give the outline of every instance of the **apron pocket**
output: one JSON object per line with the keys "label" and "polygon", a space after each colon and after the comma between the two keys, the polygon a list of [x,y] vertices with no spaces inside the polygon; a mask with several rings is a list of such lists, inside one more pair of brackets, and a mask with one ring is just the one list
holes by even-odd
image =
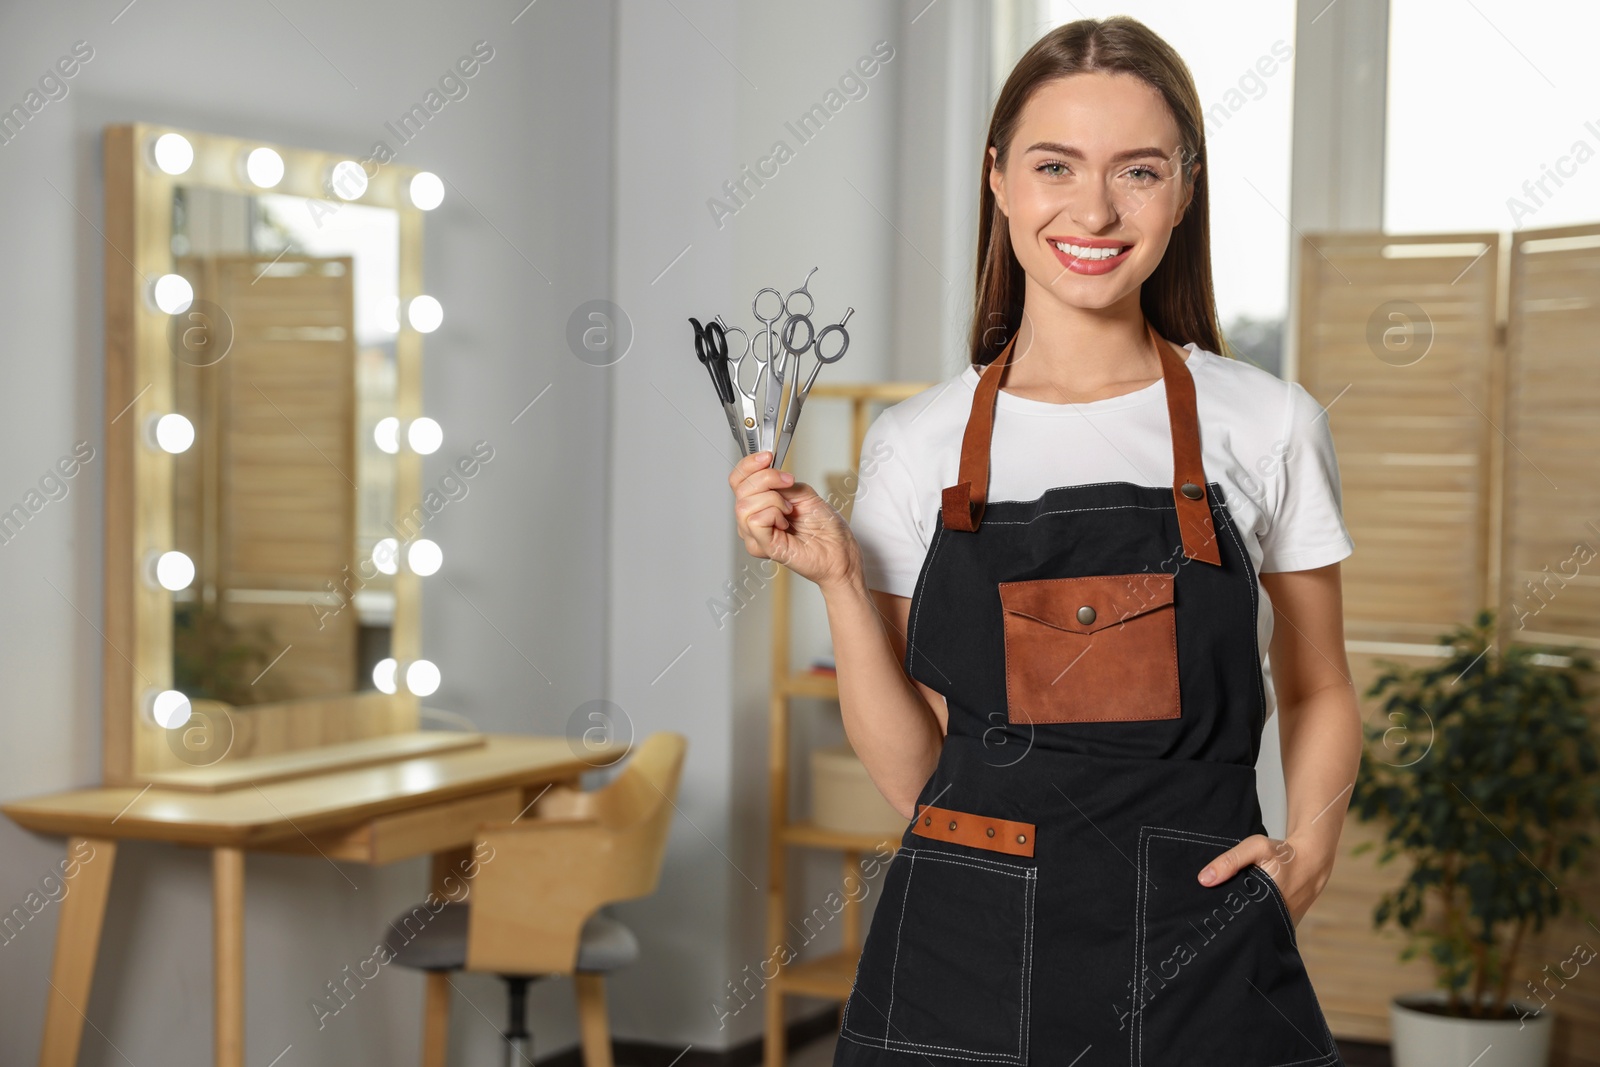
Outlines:
{"label": "apron pocket", "polygon": [[981,857],[902,847],[890,864],[842,1020],[840,1035],[858,1043],[925,1056],[1026,1065],[1034,903],[1037,869]]}
{"label": "apron pocket", "polygon": [[1322,1067],[1340,1062],[1303,964],[1277,888],[1264,871],[1252,866],[1214,888],[1198,884],[1198,871],[1238,839],[1146,826],[1141,829],[1136,907],[1134,990],[1129,1062],[1136,1067],[1182,1063],[1189,1067]]}
{"label": "apron pocket", "polygon": [[1173,575],[1142,571],[1130,574],[1001,582],[1008,722],[1036,724],[1110,722],[1174,719],[1180,716]]}

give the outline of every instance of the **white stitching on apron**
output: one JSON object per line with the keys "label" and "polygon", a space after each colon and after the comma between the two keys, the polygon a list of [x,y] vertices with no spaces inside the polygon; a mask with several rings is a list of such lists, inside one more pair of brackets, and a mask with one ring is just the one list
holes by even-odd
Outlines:
{"label": "white stitching on apron", "polygon": [[1258,694],[1259,729],[1264,729],[1266,717],[1266,705],[1262,675],[1262,658],[1259,639],[1259,609],[1257,585],[1259,578],[1236,530],[1229,510],[1224,499],[1220,508],[1224,517],[1224,526],[1234,540],[1245,568],[1252,606],[1251,631],[1255,668],[1254,672]]}
{"label": "white stitching on apron", "polygon": [[1013,503],[1027,504],[1035,502],[1050,493],[1060,490],[1112,486],[1130,486],[1140,489],[1161,489],[1169,487],[1155,486],[1148,486],[1124,480],[1114,480],[1094,483],[1080,483],[1058,486],[1043,491],[1033,500],[1018,500],[1014,499],[992,500],[988,502],[992,504]]}
{"label": "white stitching on apron", "polygon": [[[1134,1021],[1130,1031],[1130,1054],[1135,1067],[1142,1067],[1142,1026],[1144,1007],[1140,994],[1140,976],[1142,972],[1145,944],[1145,905],[1143,888],[1146,881],[1149,841],[1157,839],[1185,840],[1191,843],[1221,844],[1231,848],[1241,840],[1170,828],[1144,825],[1140,829],[1140,847],[1141,864],[1137,868],[1138,882],[1136,888],[1136,946],[1134,984]],[[1338,1048],[1323,1018],[1322,1027],[1329,1044],[1329,1050],[1318,1057],[1280,1063],[1270,1067],[1298,1067],[1336,1063],[1339,1059]],[[1269,894],[1278,902],[1276,884],[1263,869],[1262,873],[1269,885]],[[1290,924],[1291,942],[1295,938]],[[1285,906],[1279,901],[1279,907],[1282,911]],[[1288,924],[1286,910],[1283,917]]]}
{"label": "white stitching on apron", "polygon": [[1157,506],[1133,504],[1118,504],[1101,506],[1055,509],[1040,512],[1026,520],[1012,520],[986,519],[985,522],[995,525],[1027,525],[1035,519],[1050,515],[1095,511],[1132,509],[1174,512],[1176,508],[1172,505],[1163,505]]}
{"label": "white stitching on apron", "polygon": [[[1011,1063],[1027,1063],[1028,1030],[1031,1014],[1028,997],[1031,980],[1031,954],[1034,918],[1033,913],[1037,879],[1037,867],[1022,867],[999,861],[988,861],[978,857],[956,857],[932,850],[903,847],[899,852],[911,855],[912,865],[907,874],[906,891],[903,897],[900,927],[897,931],[894,967],[891,971],[891,988],[889,1011],[885,1012],[886,1028],[881,1044],[871,1044],[867,1047],[933,1050],[937,1052],[953,1052],[980,1059]],[[1019,1024],[1020,1033],[1019,1052],[1015,1054],[977,1051],[889,1037],[893,999],[893,988],[898,968],[900,938],[916,860],[919,855],[932,860],[965,866],[991,873],[1001,873],[1024,879],[1025,909],[1022,987]],[[841,1035],[849,1036],[845,1020],[841,1020]],[[862,1045],[868,1042],[852,1038]]]}
{"label": "white stitching on apron", "polygon": [[898,971],[898,962],[899,950],[902,939],[904,920],[914,873],[917,850],[905,850],[910,856],[910,863],[907,871],[904,889],[902,896],[902,910],[896,936],[894,961],[891,967],[889,1000],[885,1016],[884,1047],[888,1049],[889,1031],[891,1026],[894,992]]}
{"label": "white stitching on apron", "polygon": [[1282,916],[1292,944],[1297,948],[1297,939],[1295,930],[1280,888],[1273,877],[1260,864],[1252,863],[1251,867],[1261,872],[1262,876],[1266,881],[1270,890],[1269,895],[1273,900]]}
{"label": "white stitching on apron", "polygon": [[913,655],[916,653],[915,636],[923,599],[920,595],[924,584],[933,567],[934,559],[938,550],[942,536],[946,529],[941,522],[937,529],[916,588],[912,594],[916,599],[916,610],[913,614],[907,636],[907,647]]}

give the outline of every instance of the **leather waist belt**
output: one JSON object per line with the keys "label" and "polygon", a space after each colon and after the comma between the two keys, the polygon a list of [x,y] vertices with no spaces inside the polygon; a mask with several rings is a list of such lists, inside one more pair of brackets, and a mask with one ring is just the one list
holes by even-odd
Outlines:
{"label": "leather waist belt", "polygon": [[997,819],[929,805],[919,809],[913,825],[914,832],[921,836],[971,847],[1028,857],[1034,856],[1035,828],[1033,823]]}

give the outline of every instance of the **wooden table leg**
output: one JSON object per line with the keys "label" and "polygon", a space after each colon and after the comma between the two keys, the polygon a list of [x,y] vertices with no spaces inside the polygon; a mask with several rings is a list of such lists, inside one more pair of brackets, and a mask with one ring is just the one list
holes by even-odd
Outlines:
{"label": "wooden table leg", "polygon": [[218,847],[213,850],[214,1023],[215,1067],[243,1067],[244,988],[244,851],[238,848]]}
{"label": "wooden table leg", "polygon": [[69,867],[76,863],[76,873],[63,879],[68,891],[60,900],[50,988],[46,996],[45,1023],[39,1058],[40,1067],[73,1067],[77,1062],[116,852],[116,840],[72,836],[68,844]]}

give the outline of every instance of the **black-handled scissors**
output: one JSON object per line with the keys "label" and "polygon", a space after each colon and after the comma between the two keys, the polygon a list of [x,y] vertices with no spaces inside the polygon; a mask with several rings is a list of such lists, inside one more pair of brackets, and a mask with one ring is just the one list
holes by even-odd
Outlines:
{"label": "black-handled scissors", "polygon": [[689,320],[695,330],[695,347],[697,358],[706,368],[712,380],[731,432],[743,452],[746,448],[742,413],[735,402],[735,392],[729,371],[728,348],[725,331],[719,323],[712,321],[703,325],[692,316]]}
{"label": "black-handled scissors", "polygon": [[698,360],[706,367],[721,402],[732,403],[733,391],[727,371],[727,361],[728,347],[723,329],[715,320],[703,326],[696,318],[688,319],[695,329],[695,349]]}

